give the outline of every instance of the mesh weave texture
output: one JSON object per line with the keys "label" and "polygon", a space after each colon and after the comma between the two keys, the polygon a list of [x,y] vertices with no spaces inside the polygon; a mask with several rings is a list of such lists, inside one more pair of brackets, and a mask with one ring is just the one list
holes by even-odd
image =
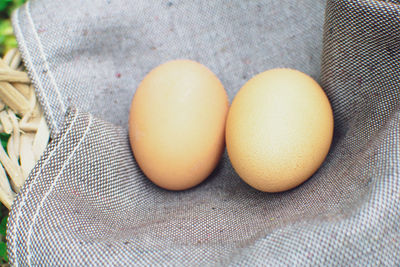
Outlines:
{"label": "mesh weave texture", "polygon": [[[13,22],[21,52],[52,130],[53,140],[28,179],[13,205],[9,219],[7,236],[10,261],[15,266],[35,265],[113,266],[142,265],[211,266],[297,266],[357,266],[397,266],[400,262],[400,70],[400,1],[341,0],[267,1],[167,1],[89,0],[81,1],[39,0],[27,4],[14,13]],[[205,64],[222,80],[231,100],[243,84],[255,74],[274,67],[292,67],[309,74],[321,83],[333,106],[335,117],[335,133],[332,148],[324,164],[314,176],[298,188],[283,193],[269,194],[256,191],[240,180],[225,155],[217,168],[207,180],[193,189],[181,192],[170,192],[157,187],[147,180],[136,165],[129,146],[126,125],[130,102],[137,84],[150,69],[165,61],[178,58],[189,58]]]}

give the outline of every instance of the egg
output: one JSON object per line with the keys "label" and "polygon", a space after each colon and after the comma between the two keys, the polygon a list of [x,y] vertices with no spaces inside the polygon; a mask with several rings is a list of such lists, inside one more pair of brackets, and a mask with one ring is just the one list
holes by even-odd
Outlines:
{"label": "egg", "polygon": [[229,101],[225,90],[221,82],[208,68],[201,64],[190,60],[174,60],[160,65],[147,74],[137,88],[132,101],[129,119],[129,137],[134,156],[143,173],[155,184],[165,189],[172,190],[183,190],[196,186],[208,177],[219,161],[225,148],[225,126],[229,105]]}
{"label": "egg", "polygon": [[231,105],[226,124],[226,143],[228,155],[234,169],[245,182],[256,189],[266,192],[279,192],[291,189],[301,184],[314,174],[324,161],[329,151],[333,136],[334,123],[331,105],[326,95],[317,82],[307,75],[299,71],[291,69],[272,69],[259,74],[250,79],[238,92]]}

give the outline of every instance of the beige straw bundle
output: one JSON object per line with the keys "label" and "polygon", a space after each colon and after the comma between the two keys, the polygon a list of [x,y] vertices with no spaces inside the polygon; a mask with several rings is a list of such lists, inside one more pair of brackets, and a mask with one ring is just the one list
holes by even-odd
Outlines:
{"label": "beige straw bundle", "polygon": [[45,149],[49,141],[49,131],[41,109],[37,100],[33,87],[27,74],[24,69],[21,59],[21,55],[17,49],[12,49],[6,53],[2,60],[0,58],[0,134],[3,141],[7,140],[7,144],[6,149],[0,144],[0,200],[9,210],[16,194],[18,193],[29,174]]}

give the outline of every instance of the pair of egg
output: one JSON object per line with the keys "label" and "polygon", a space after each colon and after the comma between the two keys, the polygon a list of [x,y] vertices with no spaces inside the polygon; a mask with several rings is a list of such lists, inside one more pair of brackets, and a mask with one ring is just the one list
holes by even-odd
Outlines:
{"label": "pair of egg", "polygon": [[129,131],[130,143],[136,160],[143,173],[156,185],[169,190],[183,190],[196,186],[206,179],[218,164],[226,146],[229,158],[236,172],[249,185],[263,192],[281,192],[298,186],[315,173],[327,156],[333,136],[333,113],[328,99],[321,87],[312,78],[301,72],[290,69],[274,69],[258,74],[251,79],[239,90],[230,107],[226,92],[221,82],[208,68],[201,64],[190,60],[175,60],[160,65],[147,74],[136,90],[132,103],[129,120]]}

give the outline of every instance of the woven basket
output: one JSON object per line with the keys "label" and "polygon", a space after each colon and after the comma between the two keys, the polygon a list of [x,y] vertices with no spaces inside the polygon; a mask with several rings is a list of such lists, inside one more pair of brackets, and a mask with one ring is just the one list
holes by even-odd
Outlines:
{"label": "woven basket", "polygon": [[0,146],[0,200],[9,210],[16,194],[21,188],[30,172],[45,149],[49,141],[49,131],[41,109],[37,101],[34,89],[26,72],[21,59],[21,55],[17,49],[12,49],[6,53],[4,57],[0,60],[0,134],[3,145]]}

